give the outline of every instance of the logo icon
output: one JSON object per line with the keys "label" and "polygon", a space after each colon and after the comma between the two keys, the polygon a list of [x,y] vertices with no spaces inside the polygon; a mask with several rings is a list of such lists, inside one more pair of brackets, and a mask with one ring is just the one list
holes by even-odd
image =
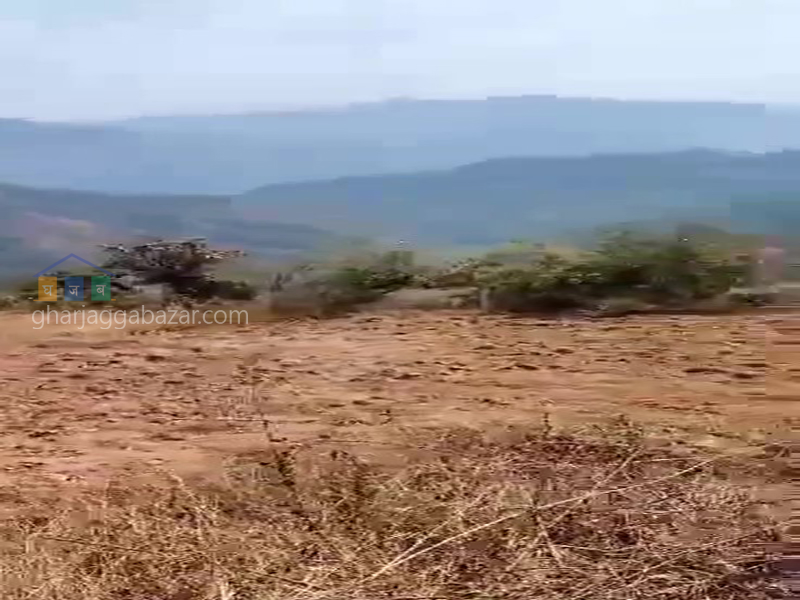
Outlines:
{"label": "logo icon", "polygon": [[75,259],[106,275],[100,276],[70,276],[64,277],[64,291],[63,296],[65,301],[85,301],[85,280],[90,278],[90,296],[92,301],[114,301],[111,297],[111,278],[114,274],[74,254],[70,254],[36,274],[38,278],[38,301],[45,301],[50,302],[58,300],[58,277],[45,275],[59,265],[70,259]]}
{"label": "logo icon", "polygon": [[57,277],[47,277],[41,276],[38,280],[39,301],[56,301],[58,298],[57,289],[58,291],[58,281]]}
{"label": "logo icon", "polygon": [[82,301],[84,298],[84,277],[71,276],[73,277],[64,277],[64,299],[67,301]]}

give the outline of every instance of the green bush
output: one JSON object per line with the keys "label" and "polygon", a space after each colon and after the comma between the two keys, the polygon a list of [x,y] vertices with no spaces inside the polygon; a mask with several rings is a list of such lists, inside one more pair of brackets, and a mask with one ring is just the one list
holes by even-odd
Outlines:
{"label": "green bush", "polygon": [[329,280],[332,285],[360,292],[369,297],[379,297],[384,294],[400,289],[410,284],[413,280],[413,274],[392,268],[388,269],[364,267],[345,267],[333,273]]}
{"label": "green bush", "polygon": [[224,300],[232,300],[247,301],[255,299],[258,293],[257,288],[247,282],[226,280],[214,280],[212,287],[212,297]]}
{"label": "green bush", "polygon": [[618,291],[637,291],[642,298],[656,302],[689,301],[707,299],[727,292],[742,281],[745,275],[745,266],[737,264],[713,246],[705,245],[680,237],[640,238],[624,233],[612,236],[603,242],[590,261],[600,274],[600,285],[604,295]]}
{"label": "green bush", "polygon": [[274,311],[282,313],[308,313],[320,316],[327,316],[349,311],[358,305],[375,301],[389,293],[414,284],[415,276],[412,253],[403,251],[395,251],[382,254],[364,256],[331,264],[303,265],[276,275],[271,286],[271,304]]}
{"label": "green bush", "polygon": [[525,266],[497,266],[489,268],[477,277],[479,284],[490,293],[492,308],[511,311],[596,308],[609,298],[628,297],[631,301],[661,305],[681,305],[715,297],[727,292],[742,280],[745,269],[709,247],[704,247],[680,237],[638,237],[624,233],[608,237],[595,250],[573,260],[551,253],[544,253]]}

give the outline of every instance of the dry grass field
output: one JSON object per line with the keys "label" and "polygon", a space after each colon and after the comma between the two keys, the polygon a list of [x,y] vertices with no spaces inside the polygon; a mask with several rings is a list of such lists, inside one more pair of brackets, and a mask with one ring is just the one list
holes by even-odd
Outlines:
{"label": "dry grass field", "polygon": [[295,320],[235,327],[135,330],[112,332],[47,328],[32,333],[29,315],[0,316],[0,587],[4,600],[397,600],[472,599],[613,600],[632,599],[743,600],[768,598],[778,585],[770,562],[785,511],[782,467],[798,417],[800,324],[792,313],[725,316],[651,316],[590,320],[552,320],[479,315],[464,311],[400,311],[361,314],[327,321]]}

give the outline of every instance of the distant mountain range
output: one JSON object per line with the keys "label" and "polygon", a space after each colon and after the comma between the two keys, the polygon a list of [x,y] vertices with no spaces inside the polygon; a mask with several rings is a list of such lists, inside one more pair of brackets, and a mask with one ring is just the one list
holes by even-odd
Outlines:
{"label": "distant mountain range", "polygon": [[189,195],[121,195],[0,185],[0,274],[36,266],[43,268],[49,258],[73,252],[91,252],[98,243],[161,237],[207,237],[217,246],[242,248],[261,257],[295,256],[352,243],[357,238],[432,247],[493,245],[517,238],[546,240],[563,239],[603,226],[635,221],[694,222],[726,226],[734,230],[795,235],[800,225],[800,150],[763,154],[698,150],[668,153],[602,155],[573,158],[518,158],[496,159],[445,170],[336,179],[264,186],[236,196]]}
{"label": "distant mountain range", "polygon": [[430,101],[403,100],[316,111],[189,117],[153,117],[98,124],[56,124],[0,119],[0,181],[36,187],[84,189],[111,193],[232,194],[268,184],[353,176],[449,169],[465,164],[513,156],[585,156],[601,154],[672,152],[695,148],[758,152],[800,147],[800,110],[791,107],[701,102],[644,102],[527,96],[480,100]]}
{"label": "distant mountain range", "polygon": [[272,258],[308,253],[323,247],[345,243],[347,238],[307,225],[248,219],[235,212],[230,197],[220,196],[118,195],[55,189],[38,189],[0,184],[0,211],[4,217],[0,221],[0,278],[35,273],[62,256],[75,253],[87,258],[97,256],[97,244],[189,237],[208,237],[217,247],[240,248],[258,256]]}
{"label": "distant mountain range", "polygon": [[646,220],[711,222],[740,229],[757,227],[768,232],[800,226],[800,150],[765,154],[704,151],[697,150],[672,153],[605,155],[577,158],[524,158],[496,159],[453,169],[409,174],[341,178],[333,180],[266,186],[233,198],[235,209],[254,218],[284,220],[304,223],[344,233],[366,233],[387,240],[402,239],[420,243],[493,244],[514,238],[561,237],[570,231],[580,231],[611,223]]}

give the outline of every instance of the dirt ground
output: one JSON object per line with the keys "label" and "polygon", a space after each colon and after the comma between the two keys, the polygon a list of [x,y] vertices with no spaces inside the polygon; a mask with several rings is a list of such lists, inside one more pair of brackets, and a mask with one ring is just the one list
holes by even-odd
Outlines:
{"label": "dirt ground", "polygon": [[549,320],[444,312],[395,311],[324,321],[296,321],[201,329],[134,331],[31,330],[29,315],[2,315],[0,326],[0,485],[37,489],[98,483],[115,474],[166,470],[183,475],[208,471],[232,453],[264,446],[271,439],[296,440],[323,439],[387,449],[402,429],[447,425],[489,427],[542,421],[544,413],[554,425],[595,421],[621,414],[697,444],[736,449],[785,438],[800,416],[796,402],[800,394],[800,313],[740,316],[655,316],[597,320]]}

